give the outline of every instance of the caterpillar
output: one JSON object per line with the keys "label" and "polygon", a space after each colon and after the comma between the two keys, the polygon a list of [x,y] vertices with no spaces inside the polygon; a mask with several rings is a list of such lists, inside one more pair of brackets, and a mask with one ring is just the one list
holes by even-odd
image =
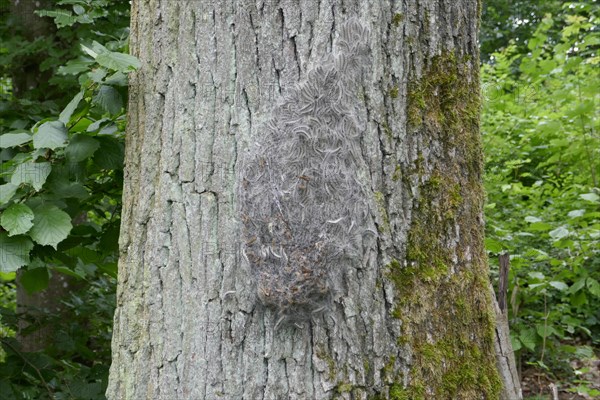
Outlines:
{"label": "caterpillar", "polygon": [[359,113],[361,103],[358,96],[359,81],[367,59],[369,31],[354,17],[341,25],[338,39],[334,43],[332,52],[307,72],[306,78],[294,87],[287,90],[272,111],[269,119],[242,161],[238,194],[240,219],[242,223],[242,251],[255,279],[258,297],[264,305],[275,309],[280,321],[306,321],[329,307],[333,299],[333,281],[352,260],[362,260],[362,241],[369,224],[369,205],[366,186],[356,171],[367,170],[361,151],[360,141],[366,125]]}

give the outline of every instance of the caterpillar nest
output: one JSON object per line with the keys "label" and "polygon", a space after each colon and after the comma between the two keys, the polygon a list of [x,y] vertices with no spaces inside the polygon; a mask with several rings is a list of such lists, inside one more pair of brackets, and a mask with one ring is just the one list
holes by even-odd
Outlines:
{"label": "caterpillar nest", "polygon": [[287,92],[272,112],[270,119],[243,160],[238,194],[243,236],[242,250],[255,278],[259,298],[265,306],[272,307],[277,313],[279,321],[305,321],[331,306],[334,297],[333,282],[353,260],[362,260],[363,236],[369,231],[370,215],[365,186],[359,179],[359,170],[366,171],[366,165],[362,157],[360,140],[365,124],[360,117],[357,87],[367,51],[368,31],[354,18],[343,25],[332,52],[319,65],[308,72],[306,80]]}

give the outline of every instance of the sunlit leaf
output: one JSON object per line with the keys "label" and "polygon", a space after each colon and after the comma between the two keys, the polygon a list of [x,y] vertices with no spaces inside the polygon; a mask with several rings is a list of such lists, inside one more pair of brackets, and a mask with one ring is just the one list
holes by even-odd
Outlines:
{"label": "sunlit leaf", "polygon": [[537,271],[533,271],[528,273],[529,276],[535,279],[543,280],[545,279],[545,275],[542,273]]}
{"label": "sunlit leaf", "polygon": [[16,192],[19,186],[12,183],[5,183],[7,184],[0,185],[0,206],[3,205],[9,201],[13,196]]}
{"label": "sunlit leaf", "polygon": [[68,61],[64,66],[59,67],[58,72],[59,74],[70,75],[76,75],[80,73],[88,70],[93,63],[92,59],[83,58]]}
{"label": "sunlit leaf", "polygon": [[581,194],[580,197],[581,198],[587,201],[594,202],[594,203],[599,201],[600,197],[595,193],[592,192],[592,193]]}
{"label": "sunlit leaf", "polygon": [[561,281],[551,281],[550,280],[549,285],[561,291],[567,290],[569,288],[567,284]]}
{"label": "sunlit leaf", "polygon": [[9,236],[19,235],[27,232],[33,225],[32,221],[34,217],[33,211],[29,207],[24,204],[13,204],[3,211],[0,219],[0,223],[4,229],[8,231]]}
{"label": "sunlit leaf", "polygon": [[585,214],[585,210],[583,209],[579,209],[577,210],[570,211],[567,215],[571,218],[574,218],[583,216]]}
{"label": "sunlit leaf", "polygon": [[548,223],[542,222],[535,222],[531,224],[527,229],[531,231],[547,231],[551,229],[552,227],[552,225]]}
{"label": "sunlit leaf", "polygon": [[64,123],[60,121],[49,121],[39,126],[37,131],[33,136],[33,140],[34,148],[38,149],[41,148],[48,148],[53,150],[60,147],[64,147],[66,145],[67,135],[67,130]]}
{"label": "sunlit leaf", "polygon": [[586,285],[588,289],[591,294],[597,297],[600,297],[600,284],[596,279],[589,277],[586,281]]}
{"label": "sunlit leaf", "polygon": [[560,227],[549,232],[549,234],[554,240],[558,240],[563,238],[569,235],[570,233],[568,229],[563,226]]}
{"label": "sunlit leaf", "polygon": [[569,290],[571,293],[575,293],[585,287],[586,277],[578,279],[573,285],[572,284]]}
{"label": "sunlit leaf", "polygon": [[10,133],[4,134],[0,136],[0,148],[6,148],[19,146],[32,140],[32,136],[28,133],[24,132],[18,133]]}
{"label": "sunlit leaf", "polygon": [[531,223],[538,222],[542,221],[542,219],[534,216],[527,216],[526,218],[525,216],[525,221]]}
{"label": "sunlit leaf", "polygon": [[126,54],[115,52],[111,52],[109,51],[104,53],[96,55],[96,61],[102,66],[108,69],[125,72],[129,71],[133,71],[141,67],[141,63],[136,57]]}
{"label": "sunlit leaf", "polygon": [[485,244],[486,250],[487,250],[493,253],[500,253],[503,249],[503,247],[501,243],[491,238],[485,238]]}
{"label": "sunlit leaf", "polygon": [[511,332],[510,338],[512,346],[513,351],[515,352],[519,351],[522,347],[522,343],[521,342],[517,337],[513,336],[513,332]]}
{"label": "sunlit leaf", "polygon": [[65,212],[54,205],[47,204],[36,208],[34,211],[34,225],[30,232],[30,237],[39,244],[53,246],[55,249],[58,244],[67,237],[72,228],[71,217]]}

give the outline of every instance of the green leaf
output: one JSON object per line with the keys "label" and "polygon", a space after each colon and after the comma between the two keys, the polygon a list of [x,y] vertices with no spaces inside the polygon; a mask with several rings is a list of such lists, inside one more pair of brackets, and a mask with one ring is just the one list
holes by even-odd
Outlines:
{"label": "green leaf", "polygon": [[117,263],[115,262],[113,263],[102,263],[98,264],[98,268],[110,276],[116,279],[118,275],[117,270],[118,272]]}
{"label": "green leaf", "polygon": [[537,271],[533,271],[528,273],[529,276],[535,279],[544,280],[545,278],[544,274],[540,272]]}
{"label": "green leaf", "polygon": [[543,338],[546,338],[553,334],[557,333],[555,329],[550,325],[543,326],[545,325],[541,324],[536,327],[538,335]]}
{"label": "green leaf", "polygon": [[572,297],[571,298],[571,304],[575,307],[579,307],[587,303],[587,297],[584,291],[580,291],[570,296]]}
{"label": "green leaf", "polygon": [[41,17],[50,17],[54,18],[54,21],[57,27],[60,28],[70,26],[77,22],[76,16],[75,18],[70,11],[67,10],[57,9],[54,10],[44,10],[34,11]]}
{"label": "green leaf", "polygon": [[0,148],[6,148],[19,146],[32,140],[31,134],[24,132],[18,133],[8,133],[0,136]]}
{"label": "green leaf", "polygon": [[513,332],[510,333],[510,338],[512,346],[513,351],[515,352],[519,351],[522,347],[522,343],[521,342],[517,337],[513,336]]}
{"label": "green leaf", "polygon": [[103,68],[97,68],[93,70],[92,70],[88,75],[92,81],[96,82],[97,83],[101,83],[107,74],[107,70]]}
{"label": "green leaf", "polygon": [[60,114],[59,117],[59,121],[66,125],[69,121],[73,113],[76,109],[80,102],[83,98],[83,92],[79,92],[79,93],[74,96],[74,97]]}
{"label": "green leaf", "polygon": [[118,126],[113,122],[112,121],[105,125],[99,130],[98,135],[111,135],[115,134],[118,130]]}
{"label": "green leaf", "polygon": [[99,53],[103,52],[108,51],[108,50],[94,41],[92,45],[93,46],[84,45],[86,44],[81,44],[81,49],[90,56],[95,59],[96,59]]}
{"label": "green leaf", "polygon": [[71,217],[65,212],[54,205],[47,205],[38,206],[34,211],[34,225],[31,229],[30,234],[33,240],[42,245],[50,245],[56,249],[58,244],[67,237],[72,228]]}
{"label": "green leaf", "polygon": [[580,278],[580,279],[576,281],[572,286],[571,284],[570,290],[569,288],[570,293],[575,293],[582,289],[585,285],[586,278]]}
{"label": "green leaf", "polygon": [[94,40],[91,47],[94,52],[98,54],[102,54],[105,53],[110,52],[105,46]]}
{"label": "green leaf", "polygon": [[81,58],[67,62],[66,65],[59,67],[57,73],[65,75],[76,75],[82,72],[88,71],[93,63],[93,61],[89,59],[81,57]]}
{"label": "green leaf", "polygon": [[551,229],[552,227],[552,225],[548,223],[540,222],[533,222],[527,229],[530,231],[546,231]]}
{"label": "green leaf", "polygon": [[579,197],[587,201],[594,202],[594,203],[598,202],[600,198],[597,194],[592,192],[592,193],[581,194]]}
{"label": "green leaf", "polygon": [[575,355],[580,359],[584,359],[593,358],[594,356],[594,350],[589,346],[578,346],[576,350],[575,351]]}
{"label": "green leaf", "polygon": [[97,137],[96,139],[100,141],[100,149],[96,151],[93,157],[94,163],[99,167],[103,169],[112,170],[123,169],[124,151],[122,143],[111,137]]}
{"label": "green leaf", "polygon": [[81,15],[85,13],[85,8],[78,4],[77,4],[73,6],[73,10],[77,15]]}
{"label": "green leaf", "polygon": [[534,352],[537,341],[537,334],[535,330],[531,328],[529,328],[520,332],[519,333],[519,339],[523,345],[524,346],[528,349]]}
{"label": "green leaf", "polygon": [[67,267],[61,266],[56,266],[51,268],[53,269],[51,270],[59,272],[66,275],[74,277],[78,279],[85,279],[85,276],[82,275],[71,269]]}
{"label": "green leaf", "polygon": [[29,294],[43,290],[48,287],[49,279],[49,270],[45,267],[39,267],[25,270],[21,275],[19,281],[22,286]]}
{"label": "green leaf", "polygon": [[99,129],[102,124],[107,121],[111,121],[110,120],[109,118],[102,118],[90,124],[87,128],[87,132],[93,132]]}
{"label": "green leaf", "polygon": [[47,187],[50,191],[54,193],[58,199],[75,198],[82,200],[88,198],[90,195],[88,191],[84,185],[79,182],[67,181],[69,180],[62,178],[64,179],[53,179],[48,182]]}
{"label": "green leaf", "polygon": [[528,286],[530,289],[534,289],[538,287],[544,287],[546,286],[546,282],[542,282],[542,283],[529,284]]}
{"label": "green leaf", "polygon": [[8,231],[9,236],[12,236],[26,233],[33,225],[32,221],[34,217],[33,211],[27,206],[23,204],[14,204],[4,210],[0,219],[0,223],[4,229]]}
{"label": "green leaf", "polygon": [[78,246],[70,249],[69,254],[78,258],[85,264],[92,264],[99,263],[102,261],[100,253],[87,247],[82,246]]}
{"label": "green leaf", "polygon": [[22,236],[9,237],[7,233],[0,232],[0,272],[11,272],[15,271],[21,267],[30,263],[29,253],[33,248],[33,244],[29,238]]}
{"label": "green leaf", "polygon": [[551,281],[550,280],[549,285],[561,291],[567,290],[569,288],[567,284],[561,281]]}
{"label": "green leaf", "polygon": [[109,52],[111,51],[99,54],[96,57],[96,61],[102,66],[108,69],[125,72],[133,71],[141,67],[141,63],[136,57],[126,54],[115,52]]}
{"label": "green leaf", "polygon": [[92,156],[96,150],[100,147],[100,143],[96,139],[86,135],[76,134],[71,139],[68,145],[65,150],[66,159],[72,162],[79,162],[84,160]]}
{"label": "green leaf", "polygon": [[93,100],[97,104],[106,112],[113,115],[119,113],[123,107],[123,101],[120,94],[117,90],[110,86],[106,85],[102,85]]}
{"label": "green leaf", "polygon": [[71,393],[77,398],[86,399],[95,399],[103,397],[103,393],[102,384],[98,382],[74,381],[70,388]]}
{"label": "green leaf", "polygon": [[585,210],[583,209],[579,209],[577,210],[573,210],[568,213],[568,215],[570,218],[574,218],[583,216],[585,214]]}
{"label": "green leaf", "polygon": [[106,78],[104,82],[107,84],[115,86],[123,86],[123,87],[127,86],[128,81],[127,76],[126,74],[120,71],[118,71]]}
{"label": "green leaf", "polygon": [[16,185],[12,183],[5,183],[7,184],[0,185],[0,206],[4,205],[5,204],[10,201],[10,200],[16,192],[18,185]]}
{"label": "green leaf", "polygon": [[568,229],[567,229],[563,226],[560,227],[555,229],[549,232],[549,235],[555,240],[559,240],[569,235],[570,233]]}
{"label": "green leaf", "polygon": [[[86,131],[88,127],[92,122],[93,121],[85,117],[81,117],[83,118],[73,118],[74,125],[69,126],[69,131],[73,133],[77,133]],[[86,109],[88,107],[87,103],[86,105]]]}
{"label": "green leaf", "polygon": [[38,163],[31,161],[17,166],[11,177],[11,183],[18,186],[23,183],[31,184],[37,192],[41,189],[52,169],[51,164],[47,162],[42,162]]}
{"label": "green leaf", "polygon": [[491,252],[494,253],[500,253],[503,249],[503,247],[501,243],[491,238],[485,238],[485,246],[486,250]]}
{"label": "green leaf", "polygon": [[533,216],[526,216],[525,219],[526,222],[532,223],[537,222],[541,222],[542,220],[543,219]]}
{"label": "green leaf", "polygon": [[41,148],[48,148],[53,150],[57,148],[65,146],[67,138],[67,130],[64,123],[60,121],[50,121],[41,125],[33,137],[34,148],[38,149]]}
{"label": "green leaf", "polygon": [[588,279],[587,277],[586,285],[590,293],[596,297],[600,297],[600,284],[597,280],[590,277]]}

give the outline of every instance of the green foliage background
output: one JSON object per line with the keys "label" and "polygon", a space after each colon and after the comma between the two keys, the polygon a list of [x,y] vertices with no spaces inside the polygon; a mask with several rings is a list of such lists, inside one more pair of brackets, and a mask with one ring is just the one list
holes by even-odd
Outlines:
{"label": "green foliage background", "polygon": [[[534,365],[555,381],[562,381],[574,391],[600,397],[600,391],[589,386],[587,380],[576,377],[585,373],[572,367],[569,361],[593,357],[600,344],[600,193],[598,189],[600,151],[598,107],[600,103],[600,34],[598,30],[598,8],[595,1],[574,3],[540,2],[538,10],[555,12],[543,16],[522,36],[503,42],[501,48],[483,57],[490,60],[482,65],[482,88],[485,100],[482,116],[482,129],[486,158],[485,184],[488,197],[486,208],[487,230],[486,246],[496,274],[496,255],[507,251],[511,256],[509,296],[510,304],[509,314],[513,346],[522,364]],[[536,4],[532,2],[523,6],[533,10]],[[482,35],[489,37],[492,31]]]}
{"label": "green foliage background", "polygon": [[[0,242],[2,291],[0,373],[0,398],[5,399],[104,399],[110,360],[110,345],[115,285],[123,171],[125,104],[127,96],[127,73],[138,67],[140,62],[128,55],[129,3],[121,1],[63,0],[37,14],[54,20],[57,30],[49,35],[29,41],[13,14],[1,13],[0,77],[4,91],[0,95]],[[20,283],[27,292],[38,292],[46,287],[51,274],[65,274],[74,280],[76,289],[62,299],[63,311],[36,310],[29,314],[15,314],[15,272],[20,269]],[[41,352],[24,352],[15,338],[19,320],[29,322],[23,335],[51,326],[50,344]],[[33,90],[16,97],[11,89],[11,78],[23,73],[35,59],[44,78]],[[0,7],[6,11],[9,3],[4,0]]]}
{"label": "green foliage background", "polygon": [[[110,361],[110,343],[116,271],[128,73],[140,66],[136,59],[128,55],[129,2],[114,0],[63,0],[39,14],[52,19],[57,28],[54,34],[28,41],[8,12],[0,16],[0,252],[2,256],[0,267],[0,392],[2,399],[103,399]],[[599,144],[598,106],[600,99],[598,8],[595,0],[574,3],[494,0],[485,2],[482,26],[482,90],[484,97],[482,129],[486,152],[487,240],[494,279],[498,253],[511,253],[510,316],[513,344],[522,365],[532,365],[577,391],[600,395],[568,361],[593,357],[600,345]],[[20,269],[20,282],[30,293],[45,289],[51,274],[65,274],[77,281],[77,288],[63,302],[65,310],[60,314],[39,310],[35,316],[15,313],[15,272]],[[42,352],[24,353],[15,339],[19,318],[30,322],[25,333],[53,325],[51,344]],[[36,89],[17,97],[11,90],[13,73],[31,60],[38,60],[40,72],[48,77]],[[8,0],[0,0],[0,9],[8,10]]]}

